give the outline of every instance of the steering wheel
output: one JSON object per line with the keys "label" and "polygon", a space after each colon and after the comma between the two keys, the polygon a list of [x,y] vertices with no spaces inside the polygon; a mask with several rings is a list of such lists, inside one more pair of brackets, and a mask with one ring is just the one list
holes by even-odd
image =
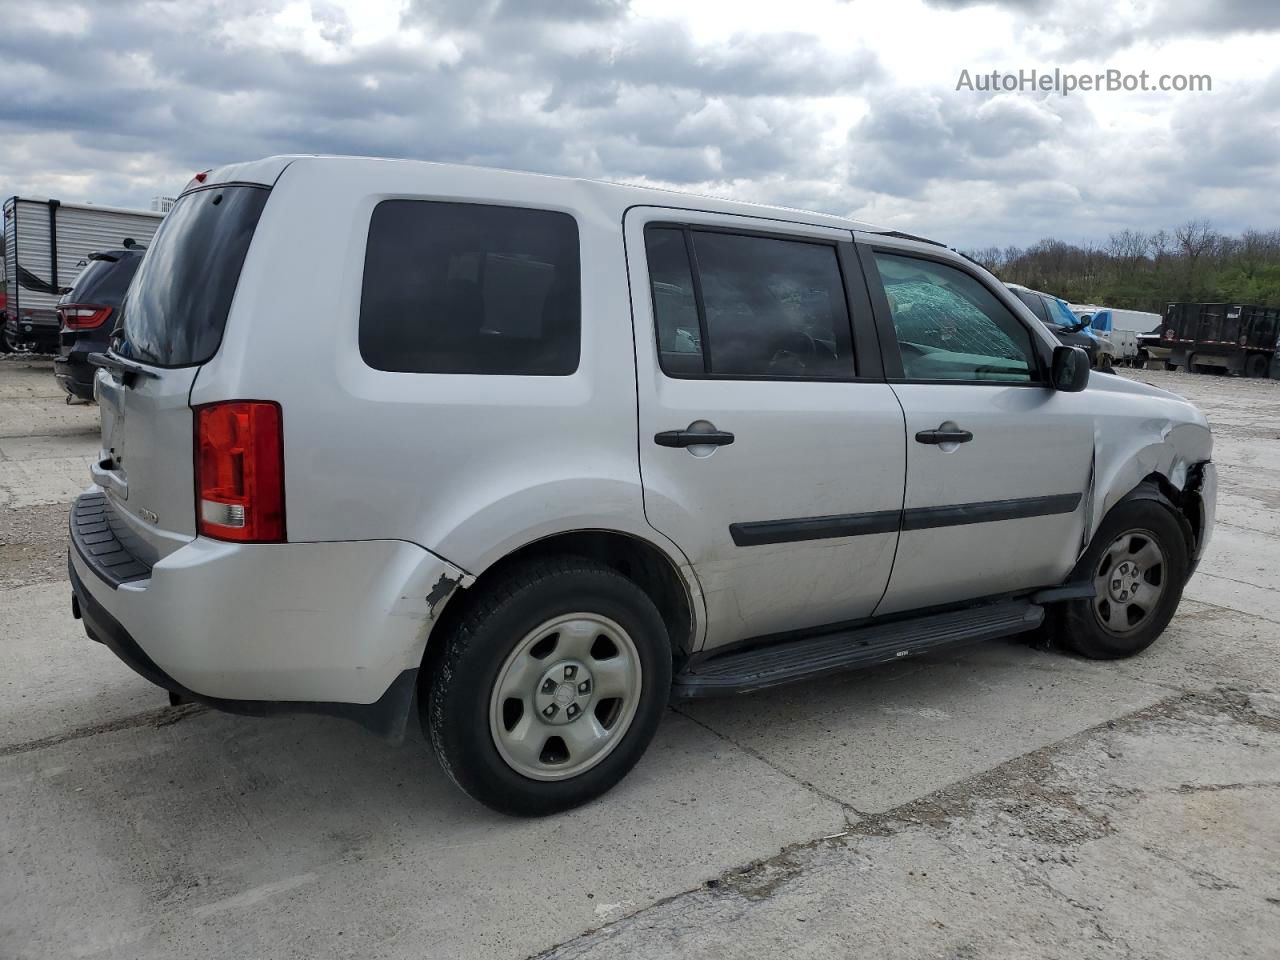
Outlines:
{"label": "steering wheel", "polygon": [[798,367],[797,372],[803,373],[806,368],[806,361],[816,359],[818,352],[816,341],[810,336],[798,331],[790,331],[775,338],[770,345],[770,358],[768,366],[771,370],[778,366],[786,365]]}

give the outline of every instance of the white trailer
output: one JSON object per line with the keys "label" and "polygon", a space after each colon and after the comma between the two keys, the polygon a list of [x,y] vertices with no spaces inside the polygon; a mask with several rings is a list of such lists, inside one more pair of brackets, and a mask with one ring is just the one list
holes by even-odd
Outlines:
{"label": "white trailer", "polygon": [[14,196],[3,202],[3,277],[8,300],[0,342],[5,350],[21,348],[57,352],[59,334],[55,307],[93,252],[121,248],[127,238],[147,246],[163,218],[162,213]]}

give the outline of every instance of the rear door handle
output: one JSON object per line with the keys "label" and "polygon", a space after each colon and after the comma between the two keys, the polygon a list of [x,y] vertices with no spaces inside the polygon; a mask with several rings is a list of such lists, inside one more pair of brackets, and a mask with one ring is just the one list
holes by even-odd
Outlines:
{"label": "rear door handle", "polygon": [[933,429],[917,432],[915,436],[916,441],[924,444],[937,445],[947,443],[967,443],[973,439],[973,435],[970,431],[957,429]]}
{"label": "rear door handle", "polygon": [[654,439],[655,443],[661,446],[677,448],[699,445],[724,446],[734,443],[735,437],[733,433],[725,431],[715,431],[701,432],[684,429],[664,431],[655,434]]}

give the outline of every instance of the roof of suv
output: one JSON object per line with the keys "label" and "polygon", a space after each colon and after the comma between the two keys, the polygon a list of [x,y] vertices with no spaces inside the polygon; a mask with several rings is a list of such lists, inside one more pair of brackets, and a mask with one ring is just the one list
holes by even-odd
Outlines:
{"label": "roof of suv", "polygon": [[691,206],[690,200],[696,198],[696,208],[702,210],[829,227],[838,229],[899,236],[905,239],[935,243],[924,238],[901,233],[854,219],[792,208],[717,198],[660,188],[495,168],[424,161],[342,156],[302,155],[283,155],[221,167],[208,172],[202,185],[235,182],[272,185],[288,166],[297,162],[351,165],[358,164],[388,164],[421,166],[425,172],[453,169],[473,175],[479,173],[495,182],[535,179],[584,186],[590,190],[597,190],[624,206]]}

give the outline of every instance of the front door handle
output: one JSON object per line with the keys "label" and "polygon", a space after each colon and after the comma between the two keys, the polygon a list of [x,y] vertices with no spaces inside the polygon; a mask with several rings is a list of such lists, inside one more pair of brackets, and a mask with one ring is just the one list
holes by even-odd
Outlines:
{"label": "front door handle", "polygon": [[924,444],[937,445],[948,443],[967,443],[973,439],[973,435],[970,431],[958,429],[933,429],[917,432],[915,436],[916,441]]}
{"label": "front door handle", "polygon": [[732,432],[714,430],[702,432],[685,429],[664,431],[655,434],[654,439],[655,443],[661,446],[677,448],[701,445],[722,446],[734,443],[735,437]]}

